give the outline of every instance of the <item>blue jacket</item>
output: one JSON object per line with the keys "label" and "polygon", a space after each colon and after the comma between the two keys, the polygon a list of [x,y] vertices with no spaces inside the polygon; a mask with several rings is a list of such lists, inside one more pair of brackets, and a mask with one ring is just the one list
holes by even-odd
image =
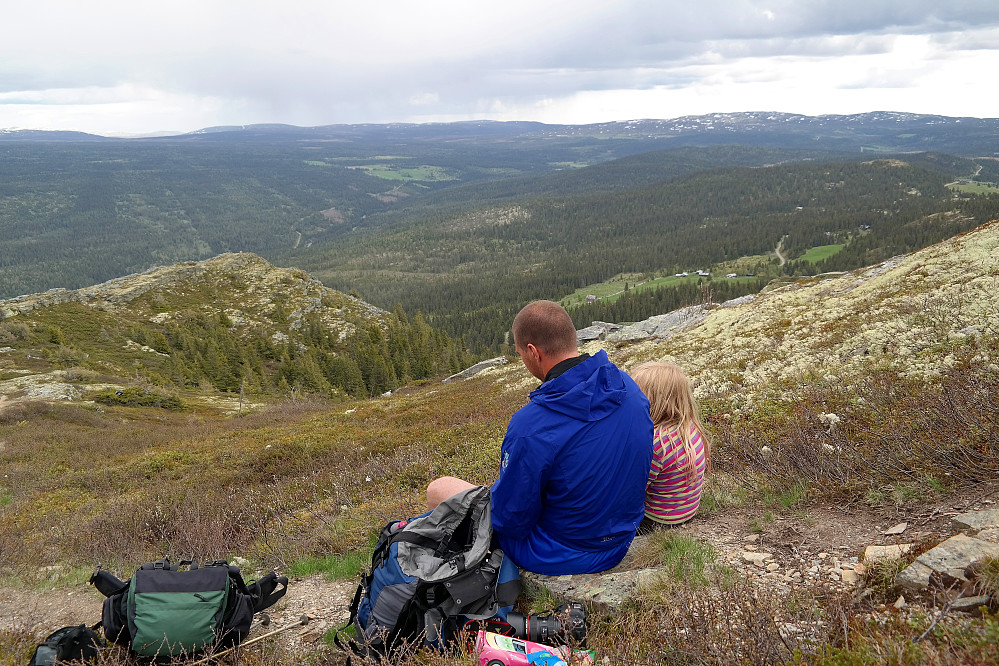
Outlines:
{"label": "blue jacket", "polygon": [[541,574],[557,575],[603,571],[616,565],[624,556],[643,517],[646,485],[652,459],[653,427],[649,414],[649,402],[631,378],[609,361],[603,350],[532,391],[529,403],[512,416],[502,445],[500,478],[492,485],[492,524],[504,552],[522,568]]}

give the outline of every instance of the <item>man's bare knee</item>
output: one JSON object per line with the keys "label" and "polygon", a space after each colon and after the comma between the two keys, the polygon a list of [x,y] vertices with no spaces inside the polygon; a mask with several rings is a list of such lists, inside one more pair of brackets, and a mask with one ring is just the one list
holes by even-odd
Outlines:
{"label": "man's bare knee", "polygon": [[450,476],[446,476],[435,479],[428,484],[427,491],[427,504],[428,510],[432,510],[437,507],[440,503],[458,493],[475,486],[459,478]]}

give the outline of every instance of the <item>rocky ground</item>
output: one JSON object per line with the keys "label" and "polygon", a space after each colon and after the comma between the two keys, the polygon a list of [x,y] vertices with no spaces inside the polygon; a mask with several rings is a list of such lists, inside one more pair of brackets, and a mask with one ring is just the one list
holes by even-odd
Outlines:
{"label": "rocky ground", "polygon": [[[870,545],[940,542],[956,533],[951,518],[968,511],[999,507],[999,483],[979,487],[937,503],[910,508],[872,508],[862,503],[814,506],[802,511],[787,511],[764,522],[760,508],[739,507],[698,518],[678,530],[711,545],[722,561],[762,585],[788,592],[799,587],[848,588],[860,594],[865,584],[864,552]],[[300,622],[307,615],[308,623],[284,631],[272,639],[303,647],[321,642],[325,632],[344,623],[357,581],[330,581],[318,575],[291,580],[286,597],[269,610],[270,624],[250,632],[252,637]],[[24,628],[41,635],[61,626],[82,623],[95,624],[100,618],[102,596],[86,584],[70,588],[44,589],[0,588],[0,628]],[[585,587],[562,576],[562,587],[571,597],[574,591],[585,597]],[[625,570],[619,592],[624,593],[634,581]],[[910,599],[897,602],[901,606],[927,602],[910,593]],[[615,598],[614,590],[602,592],[606,599]],[[558,579],[551,579],[553,589],[559,592]]]}

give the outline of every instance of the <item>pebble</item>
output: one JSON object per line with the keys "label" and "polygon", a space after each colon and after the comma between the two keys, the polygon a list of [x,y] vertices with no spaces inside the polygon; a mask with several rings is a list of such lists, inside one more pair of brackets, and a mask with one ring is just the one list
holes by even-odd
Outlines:
{"label": "pebble", "polygon": [[855,570],[849,569],[844,569],[841,573],[841,578],[844,583],[853,584],[861,582],[862,578]]}
{"label": "pebble", "polygon": [[761,552],[745,551],[742,555],[743,559],[747,562],[755,564],[762,567],[768,559],[772,559],[773,555],[770,553]]}
{"label": "pebble", "polygon": [[908,522],[902,522],[884,531],[883,534],[887,536],[898,535],[902,534],[908,527]]}

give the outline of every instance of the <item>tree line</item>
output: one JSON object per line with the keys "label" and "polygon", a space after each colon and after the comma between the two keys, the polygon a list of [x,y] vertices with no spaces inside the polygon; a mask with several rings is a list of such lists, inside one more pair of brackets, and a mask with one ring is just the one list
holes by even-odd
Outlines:
{"label": "tree line", "polygon": [[314,314],[304,316],[295,339],[285,339],[261,333],[248,340],[236,331],[225,313],[195,316],[179,321],[171,321],[161,328],[134,327],[129,334],[132,340],[169,356],[169,362],[162,372],[162,379],[178,387],[200,386],[228,392],[283,393],[297,392],[324,395],[375,396],[415,380],[456,373],[474,361],[461,342],[430,326],[419,311],[410,319],[400,305],[382,320],[354,319],[355,332],[344,342]]}

